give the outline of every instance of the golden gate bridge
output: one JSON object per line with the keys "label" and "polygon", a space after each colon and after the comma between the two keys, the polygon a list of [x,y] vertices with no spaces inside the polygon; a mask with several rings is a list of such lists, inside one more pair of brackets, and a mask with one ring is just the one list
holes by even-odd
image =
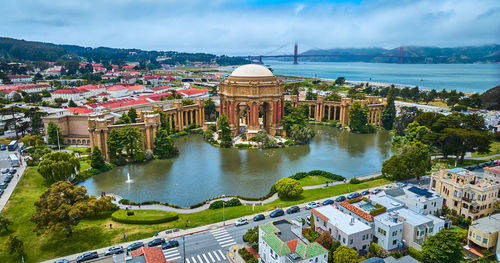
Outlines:
{"label": "golden gate bridge", "polygon": [[[404,58],[405,58],[404,53],[404,47],[399,47],[399,55],[396,56],[392,55],[388,55],[366,54],[298,54],[298,43],[294,43],[294,49],[293,54],[271,55],[270,54],[260,55],[239,56],[237,57],[246,58],[251,61],[258,61],[258,63],[263,64],[263,58],[293,58],[293,64],[298,64],[298,59],[302,57],[302,58],[311,57],[376,57],[393,58],[398,59],[399,64],[403,64]],[[418,58],[413,56],[410,58]]]}

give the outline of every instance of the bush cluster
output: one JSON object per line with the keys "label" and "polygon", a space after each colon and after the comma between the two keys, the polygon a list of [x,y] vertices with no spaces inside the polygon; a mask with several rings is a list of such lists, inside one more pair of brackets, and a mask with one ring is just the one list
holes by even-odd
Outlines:
{"label": "bush cluster", "polygon": [[349,183],[352,184],[359,184],[362,182],[360,180],[356,178],[351,178],[353,179],[350,179]]}
{"label": "bush cluster", "polygon": [[356,199],[347,200],[347,202],[351,204],[359,202],[363,199],[361,198],[354,198]]}
{"label": "bush cluster", "polygon": [[[385,212],[386,212],[386,207],[382,206],[383,205],[376,204],[376,208],[370,211],[370,215],[375,216],[379,214],[381,214]],[[380,207],[377,207],[378,206]]]}
{"label": "bush cluster", "polygon": [[155,214],[149,214],[152,210],[147,210],[127,211],[120,209],[122,210],[115,211],[111,216],[112,220],[116,222],[128,224],[156,224],[168,222],[173,221],[178,219],[178,213],[171,211],[154,211]]}
{"label": "bush cluster", "polygon": [[291,176],[288,177],[292,179],[298,180],[302,179],[308,176],[321,176],[334,181],[341,181],[345,179],[345,177],[325,171],[319,170],[312,170],[307,173],[305,172],[299,172]]}
{"label": "bush cluster", "polygon": [[249,252],[248,252],[246,248],[240,248],[238,251],[238,252],[245,261],[247,263],[258,263],[258,259]]}
{"label": "bush cluster", "polygon": [[[228,201],[226,201],[224,206],[227,207],[240,206],[242,205],[239,199],[235,198],[232,199]],[[218,209],[223,207],[224,200],[219,200],[210,204],[209,208],[212,209]]]}

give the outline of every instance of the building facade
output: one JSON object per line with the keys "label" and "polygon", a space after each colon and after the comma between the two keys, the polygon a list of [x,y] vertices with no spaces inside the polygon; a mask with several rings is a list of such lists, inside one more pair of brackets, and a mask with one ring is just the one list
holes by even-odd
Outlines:
{"label": "building facade", "polygon": [[484,179],[479,178],[478,175],[462,168],[447,169],[442,168],[437,172],[432,173],[430,184],[430,188],[443,196],[443,205],[456,211],[458,215],[461,215],[468,219],[475,220],[484,216],[491,215],[495,210],[494,205],[498,199],[500,184]]}
{"label": "building facade", "polygon": [[498,241],[500,237],[499,238],[500,226],[500,214],[495,214],[475,220],[472,223],[469,227],[468,236],[468,242],[470,247],[479,248],[480,251],[486,249],[492,252],[497,254],[497,259],[500,259],[500,245]]}

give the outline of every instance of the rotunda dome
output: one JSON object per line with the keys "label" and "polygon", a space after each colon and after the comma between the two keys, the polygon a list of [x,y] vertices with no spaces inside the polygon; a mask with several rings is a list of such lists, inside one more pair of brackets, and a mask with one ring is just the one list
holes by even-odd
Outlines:
{"label": "rotunda dome", "polygon": [[230,75],[232,77],[274,77],[274,74],[266,67],[261,65],[255,64],[248,64],[239,67],[234,70]]}

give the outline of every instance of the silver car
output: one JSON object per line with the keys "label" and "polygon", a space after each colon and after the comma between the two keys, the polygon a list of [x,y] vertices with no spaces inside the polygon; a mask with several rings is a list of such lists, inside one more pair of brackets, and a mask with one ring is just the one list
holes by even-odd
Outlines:
{"label": "silver car", "polygon": [[104,253],[105,256],[107,256],[115,254],[120,254],[124,252],[124,250],[122,246],[120,245],[115,245],[117,246],[113,246],[107,249]]}

